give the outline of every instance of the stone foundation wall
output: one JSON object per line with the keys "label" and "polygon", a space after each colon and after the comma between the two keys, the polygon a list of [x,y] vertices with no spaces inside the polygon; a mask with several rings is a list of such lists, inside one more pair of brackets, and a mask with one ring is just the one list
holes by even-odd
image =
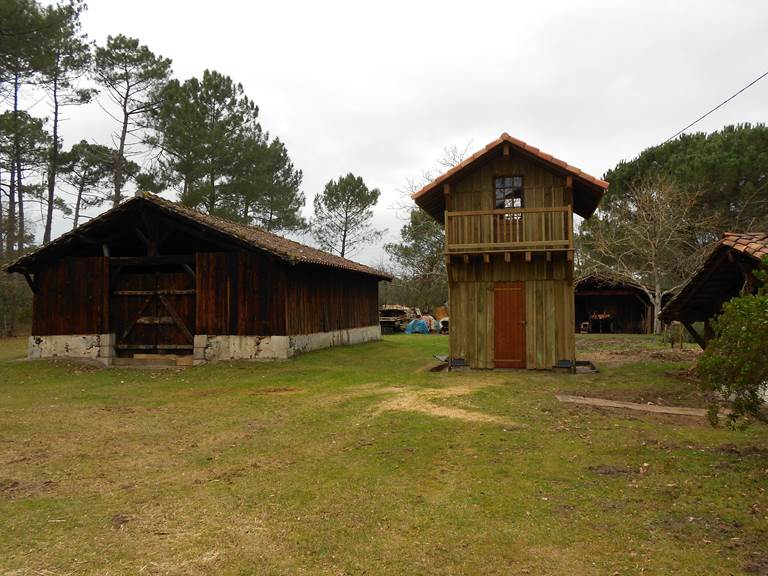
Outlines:
{"label": "stone foundation wall", "polygon": [[194,341],[194,362],[198,364],[209,361],[242,359],[259,360],[277,360],[286,359],[303,352],[336,346],[362,343],[382,339],[379,324],[372,326],[329,332],[317,333],[306,335],[278,336],[196,335]]}
{"label": "stone foundation wall", "polygon": [[[281,336],[199,335],[194,336],[194,364],[200,364],[210,361],[243,359],[256,360],[283,360],[303,352],[343,345],[348,345],[381,340],[381,334],[379,324],[373,326],[305,335]],[[28,343],[28,359],[55,358],[79,359],[99,362],[106,366],[111,366],[115,355],[115,334],[82,334],[68,335],[30,336]]]}
{"label": "stone foundation wall", "polygon": [[28,342],[28,359],[55,358],[67,358],[97,361],[107,366],[111,365],[114,356],[115,334],[104,334],[53,335],[39,336],[30,336]]}

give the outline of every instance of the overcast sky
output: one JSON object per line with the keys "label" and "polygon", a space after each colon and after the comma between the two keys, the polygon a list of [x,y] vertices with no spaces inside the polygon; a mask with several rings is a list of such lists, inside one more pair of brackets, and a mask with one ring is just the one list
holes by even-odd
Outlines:
{"label": "overcast sky", "polygon": [[[458,2],[336,2],[246,1],[90,0],[83,24],[91,39],[103,44],[108,35],[121,33],[138,38],[155,52],[172,59],[175,76],[182,79],[200,75],[205,68],[215,69],[242,83],[248,95],[259,105],[262,126],[285,142],[293,161],[303,170],[308,216],[312,198],[328,180],[352,171],[383,192],[375,214],[375,226],[389,229],[387,239],[396,239],[402,222],[392,208],[405,181],[431,166],[446,146],[472,144],[472,152],[505,131],[598,177],[618,162],[664,140],[768,69],[768,1]],[[730,123],[768,121],[768,77],[696,126],[709,132]],[[96,104],[68,111],[69,119],[62,127],[65,148],[81,138],[108,144],[113,122]],[[377,245],[357,255],[357,260],[377,264],[384,252]],[[59,219],[58,233],[68,226]]]}

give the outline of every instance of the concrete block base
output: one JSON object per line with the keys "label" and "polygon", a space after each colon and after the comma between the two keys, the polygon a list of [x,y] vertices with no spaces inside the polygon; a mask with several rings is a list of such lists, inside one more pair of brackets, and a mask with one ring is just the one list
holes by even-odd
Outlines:
{"label": "concrete block base", "polygon": [[110,366],[115,355],[115,334],[81,334],[77,335],[58,335],[30,336],[28,340],[28,359],[65,358],[95,361],[106,366]]}
{"label": "concrete block base", "polygon": [[196,335],[194,341],[194,360],[195,364],[213,361],[244,359],[253,360],[282,360],[287,359],[299,353],[325,348],[381,340],[380,325],[304,335],[282,336],[201,335]]}
{"label": "concrete block base", "polygon": [[[380,340],[381,334],[379,325],[365,327],[304,335],[282,336],[194,335],[193,363],[197,365],[212,361],[235,360],[243,359],[252,360],[284,360],[303,352],[343,345],[347,345]],[[115,358],[115,346],[116,338],[114,333],[101,334],[32,336],[28,340],[28,359],[55,358],[65,358],[86,360],[100,363],[105,366],[112,366]]]}

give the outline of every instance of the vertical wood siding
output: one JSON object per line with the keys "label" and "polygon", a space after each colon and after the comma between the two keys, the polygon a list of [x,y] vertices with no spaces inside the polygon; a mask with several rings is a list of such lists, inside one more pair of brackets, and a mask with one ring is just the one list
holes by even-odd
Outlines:
{"label": "vertical wood siding", "polygon": [[287,282],[286,316],[287,334],[307,334],[378,325],[378,282],[375,278],[343,271],[313,266],[297,266],[288,269]]}
{"label": "vertical wood siding", "polygon": [[501,254],[491,255],[488,265],[478,255],[465,264],[460,257],[453,257],[449,269],[451,318],[450,349],[452,357],[463,358],[470,366],[478,368],[493,368],[494,350],[493,341],[494,327],[493,292],[495,282],[523,281],[525,285],[526,319],[526,366],[532,369],[549,369],[560,359],[572,359],[575,345],[574,328],[575,324],[572,273],[572,262],[567,261],[565,254],[554,253],[549,263],[541,253],[527,263],[523,254],[512,254],[510,262],[506,262]]}
{"label": "vertical wood siding", "polygon": [[239,334],[244,335],[285,335],[285,265],[270,258],[247,252],[227,253],[197,253],[196,258],[196,282],[197,302],[196,317],[197,333],[213,335]]}
{"label": "vertical wood siding", "polygon": [[[451,195],[447,200],[446,211],[494,210],[494,177],[499,176],[523,175],[524,208],[533,208],[561,206],[566,205],[565,188],[565,177],[550,171],[533,161],[514,154],[508,157],[497,156],[464,177],[453,185]],[[489,222],[487,234],[491,237],[492,223]]]}
{"label": "vertical wood siding", "polygon": [[35,275],[37,290],[33,299],[33,317],[32,334],[39,335],[90,334],[103,333],[107,331],[108,306],[108,259],[101,257],[70,257],[50,262],[39,269]]}

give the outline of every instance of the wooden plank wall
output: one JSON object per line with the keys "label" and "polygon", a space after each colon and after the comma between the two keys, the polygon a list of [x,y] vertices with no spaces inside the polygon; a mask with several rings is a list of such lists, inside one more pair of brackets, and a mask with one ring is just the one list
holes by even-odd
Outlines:
{"label": "wooden plank wall", "polygon": [[39,268],[35,275],[37,290],[33,299],[33,316],[32,335],[40,335],[93,334],[106,332],[108,323],[108,292],[109,270],[108,260],[103,257],[70,257],[52,261]]}
{"label": "wooden plank wall", "polygon": [[501,254],[491,255],[489,264],[484,264],[481,256],[475,256],[466,264],[461,257],[453,257],[448,269],[449,275],[451,318],[450,344],[451,356],[462,358],[473,368],[492,368],[494,355],[493,344],[493,282],[522,280],[526,285],[526,312],[527,368],[548,369],[559,359],[571,359],[574,351],[574,306],[572,276],[572,262],[567,261],[565,254],[556,253],[548,263],[543,254],[536,255],[529,264],[523,254],[512,254],[510,262],[506,262]]}
{"label": "wooden plank wall", "polygon": [[288,269],[287,278],[287,334],[307,334],[378,325],[378,281],[373,277],[328,268],[306,265],[300,265]]}
{"label": "wooden plank wall", "polygon": [[507,176],[522,175],[524,190],[524,208],[562,206],[566,205],[565,190],[565,176],[553,173],[534,161],[514,154],[508,156],[498,155],[477,169],[469,173],[461,180],[453,184],[451,194],[446,203],[446,211],[492,210],[495,206],[494,179],[498,176]]}
{"label": "wooden plank wall", "polygon": [[196,330],[197,334],[222,335],[232,334],[249,335],[285,335],[285,265],[267,257],[245,252],[226,253],[196,253]]}

